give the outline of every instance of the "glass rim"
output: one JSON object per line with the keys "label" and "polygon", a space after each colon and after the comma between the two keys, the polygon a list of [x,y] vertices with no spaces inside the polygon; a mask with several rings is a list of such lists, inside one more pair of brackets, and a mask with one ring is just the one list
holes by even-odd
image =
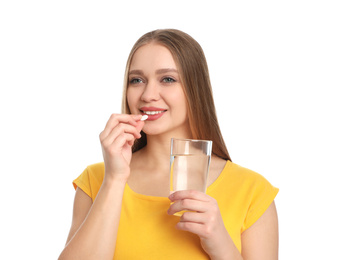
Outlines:
{"label": "glass rim", "polygon": [[180,141],[184,141],[188,142],[186,141],[193,142],[201,142],[210,143],[211,141],[211,143],[214,141],[210,140],[194,139],[177,138],[171,138],[171,141],[175,140]]}

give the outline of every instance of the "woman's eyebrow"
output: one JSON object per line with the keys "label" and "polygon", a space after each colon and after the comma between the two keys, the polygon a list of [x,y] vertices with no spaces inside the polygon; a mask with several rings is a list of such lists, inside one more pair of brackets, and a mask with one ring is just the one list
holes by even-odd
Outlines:
{"label": "woman's eyebrow", "polygon": [[[178,70],[177,70],[173,68],[162,68],[164,69],[159,69],[154,72],[159,75],[159,74],[163,74],[171,72],[177,73],[178,75]],[[131,70],[130,72],[129,70],[129,75],[144,75],[144,72],[141,70]]]}
{"label": "woman's eyebrow", "polygon": [[135,74],[136,75],[144,75],[143,71],[141,70],[131,70],[130,72],[129,70],[129,75]]}
{"label": "woman's eyebrow", "polygon": [[164,74],[169,72],[173,72],[178,74],[178,71],[176,69],[172,68],[166,68],[162,69],[156,70],[156,74]]}

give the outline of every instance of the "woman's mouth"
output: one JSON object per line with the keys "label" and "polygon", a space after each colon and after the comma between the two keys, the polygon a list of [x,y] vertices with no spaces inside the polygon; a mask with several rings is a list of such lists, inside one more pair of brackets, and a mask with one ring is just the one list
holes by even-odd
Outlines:
{"label": "woman's mouth", "polygon": [[142,113],[148,115],[153,115],[162,113],[166,111],[167,110],[157,111],[143,111],[141,110]]}
{"label": "woman's mouth", "polygon": [[142,107],[140,110],[140,112],[144,115],[148,115],[148,117],[147,121],[150,121],[159,119],[167,110],[153,107]]}

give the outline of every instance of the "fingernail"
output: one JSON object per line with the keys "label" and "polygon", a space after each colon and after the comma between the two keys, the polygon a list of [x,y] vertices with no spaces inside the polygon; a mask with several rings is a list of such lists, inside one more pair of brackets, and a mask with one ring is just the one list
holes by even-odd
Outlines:
{"label": "fingernail", "polygon": [[143,121],[145,121],[148,117],[148,115],[143,115],[140,120]]}

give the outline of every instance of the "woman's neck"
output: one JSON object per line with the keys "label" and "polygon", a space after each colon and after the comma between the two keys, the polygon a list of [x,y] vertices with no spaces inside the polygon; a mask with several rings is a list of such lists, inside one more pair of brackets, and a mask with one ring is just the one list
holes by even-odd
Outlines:
{"label": "woman's neck", "polygon": [[147,144],[142,150],[142,156],[147,164],[152,165],[155,169],[156,167],[154,166],[161,166],[165,165],[165,167],[168,167],[170,159],[170,146],[171,140],[169,137],[153,136],[147,136]]}
{"label": "woman's neck", "polygon": [[170,152],[171,138],[190,138],[186,135],[179,135],[147,135],[147,145],[139,151],[137,152],[139,157],[138,158],[150,168],[154,169],[157,168],[165,167],[166,170],[168,166],[170,161]]}

